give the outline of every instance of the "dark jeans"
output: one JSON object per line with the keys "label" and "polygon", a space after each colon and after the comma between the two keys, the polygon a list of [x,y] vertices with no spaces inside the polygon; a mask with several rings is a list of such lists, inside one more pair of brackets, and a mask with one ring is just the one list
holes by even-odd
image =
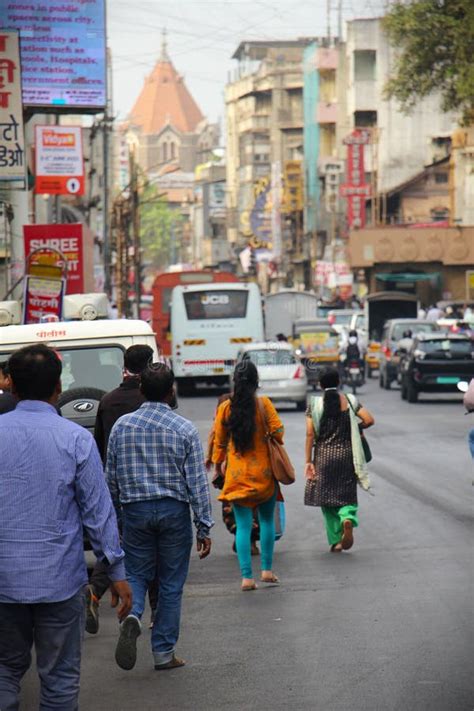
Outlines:
{"label": "dark jeans", "polygon": [[471,429],[469,435],[469,443],[471,455],[474,460],[474,429]]}
{"label": "dark jeans", "polygon": [[131,613],[141,619],[144,610],[146,593],[150,583],[157,578],[159,584],[157,609],[151,637],[151,642],[155,663],[162,664],[171,660],[179,635],[182,593],[188,572],[193,537],[190,516],[189,505],[171,498],[164,498],[123,505],[123,544],[127,577],[133,591],[133,605]]}
{"label": "dark jeans", "polygon": [[[89,583],[92,587],[95,594],[99,601],[110,587],[110,581],[108,574],[109,566],[99,560],[97,560],[91,573]],[[150,606],[154,612],[157,604],[158,587],[158,583],[156,580],[150,583],[148,593]]]}
{"label": "dark jeans", "polygon": [[74,596],[63,602],[31,604],[0,603],[0,711],[17,711],[19,704],[20,681],[31,664],[31,650],[34,643],[37,659],[37,668],[41,683],[39,711],[77,711],[80,680],[81,647],[83,635],[85,610],[83,590]]}

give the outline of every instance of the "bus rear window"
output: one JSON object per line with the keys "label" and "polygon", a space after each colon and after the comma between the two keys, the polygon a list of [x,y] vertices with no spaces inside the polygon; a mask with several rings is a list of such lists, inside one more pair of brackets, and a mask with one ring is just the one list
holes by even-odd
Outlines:
{"label": "bus rear window", "polygon": [[205,320],[239,318],[245,318],[247,314],[248,291],[244,290],[212,290],[206,291],[194,291],[183,294],[187,317],[190,320]]}

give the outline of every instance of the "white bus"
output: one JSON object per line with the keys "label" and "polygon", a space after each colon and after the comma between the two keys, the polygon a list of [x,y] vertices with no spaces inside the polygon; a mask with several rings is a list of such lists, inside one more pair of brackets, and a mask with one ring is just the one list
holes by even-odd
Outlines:
{"label": "white bus", "polygon": [[212,383],[222,385],[227,383],[242,344],[263,341],[264,335],[262,305],[260,292],[256,284],[230,283],[205,284],[178,286],[173,289],[171,301],[171,323],[173,367],[181,394],[191,393],[198,382]]}

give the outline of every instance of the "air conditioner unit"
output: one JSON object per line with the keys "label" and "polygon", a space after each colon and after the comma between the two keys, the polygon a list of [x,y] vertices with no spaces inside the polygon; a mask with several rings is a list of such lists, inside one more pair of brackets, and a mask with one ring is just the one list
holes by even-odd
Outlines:
{"label": "air conditioner unit", "polygon": [[63,305],[63,319],[67,321],[74,320],[94,320],[107,318],[109,314],[109,302],[106,293],[91,293],[87,294],[65,295]]}
{"label": "air conditioner unit", "polygon": [[16,325],[20,325],[22,320],[22,310],[20,302],[16,301],[2,301],[0,304],[0,326]]}

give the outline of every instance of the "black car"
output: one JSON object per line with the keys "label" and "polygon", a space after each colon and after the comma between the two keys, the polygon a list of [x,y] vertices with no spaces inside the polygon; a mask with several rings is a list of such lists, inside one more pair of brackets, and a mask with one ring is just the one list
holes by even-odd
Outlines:
{"label": "black car", "polygon": [[467,336],[436,333],[430,334],[419,334],[414,340],[409,352],[403,353],[400,363],[401,389],[401,397],[411,403],[416,403],[420,392],[457,392],[457,383],[463,380],[469,380],[474,377],[474,341]]}
{"label": "black car", "polygon": [[426,333],[439,332],[440,329],[437,323],[425,320],[404,318],[386,320],[382,334],[379,373],[379,381],[380,387],[389,390],[392,383],[397,380],[397,375],[400,359],[400,354],[398,349],[398,345],[406,331],[411,331],[415,336],[421,333]]}

